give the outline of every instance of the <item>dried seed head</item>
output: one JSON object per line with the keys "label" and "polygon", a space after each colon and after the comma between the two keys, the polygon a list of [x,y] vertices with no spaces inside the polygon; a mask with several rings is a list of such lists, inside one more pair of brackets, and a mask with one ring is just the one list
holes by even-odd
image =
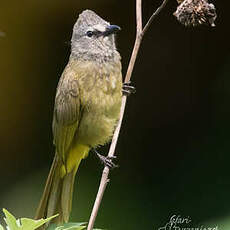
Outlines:
{"label": "dried seed head", "polygon": [[215,7],[213,4],[209,4],[206,0],[177,0],[179,4],[180,3],[181,3],[177,8],[176,12],[174,12],[174,16],[176,17],[179,22],[186,26],[196,26],[202,24],[207,24],[213,26],[215,26],[214,22],[217,16],[216,13]]}

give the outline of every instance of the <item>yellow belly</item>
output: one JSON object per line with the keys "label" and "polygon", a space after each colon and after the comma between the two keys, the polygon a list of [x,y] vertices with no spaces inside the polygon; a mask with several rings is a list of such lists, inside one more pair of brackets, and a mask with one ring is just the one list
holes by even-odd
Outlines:
{"label": "yellow belly", "polygon": [[115,98],[111,99],[104,97],[107,101],[110,100],[110,104],[106,106],[105,102],[103,107],[102,99],[98,105],[91,106],[83,113],[82,118],[80,122],[79,128],[75,136],[75,139],[70,150],[68,154],[66,165],[62,170],[61,174],[63,175],[77,169],[79,165],[81,160],[87,157],[89,150],[99,145],[102,145],[109,141],[111,138],[116,125],[119,118],[120,108],[121,101]]}
{"label": "yellow belly", "polygon": [[[99,145],[103,145],[111,139],[120,114],[121,101],[122,97],[122,81],[120,61],[115,65],[107,63],[105,66],[100,67],[96,66],[90,77],[87,75],[83,75],[77,79],[80,94],[79,94],[81,105],[81,109],[78,127],[71,145],[71,149],[67,155],[67,172],[68,172],[74,169],[75,165],[78,167],[80,160],[86,157],[91,147],[92,149]],[[85,66],[92,65],[91,63],[87,65]]]}
{"label": "yellow belly", "polygon": [[70,173],[73,169],[77,170],[80,163],[82,159],[83,159],[88,156],[89,148],[90,150],[89,146],[78,144],[77,144],[70,149],[66,164],[66,166],[63,165],[62,169],[61,170],[61,177],[63,177],[66,173]]}
{"label": "yellow belly", "polygon": [[105,96],[99,97],[87,108],[85,110],[83,114],[82,119],[80,123],[79,129],[76,135],[76,141],[79,143],[83,143],[91,147],[95,147],[99,145],[103,145],[110,140],[113,134],[114,129],[119,118],[121,101],[121,96],[115,95],[103,95]]}

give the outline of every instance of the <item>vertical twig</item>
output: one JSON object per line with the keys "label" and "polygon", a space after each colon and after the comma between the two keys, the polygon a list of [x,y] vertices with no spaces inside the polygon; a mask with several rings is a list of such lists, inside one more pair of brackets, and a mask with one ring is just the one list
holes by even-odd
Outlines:
{"label": "vertical twig", "polygon": [[[162,4],[152,15],[143,29],[142,24],[142,0],[136,0],[136,37],[134,46],[128,67],[124,82],[127,83],[130,81],[133,70],[137,56],[143,36],[149,27],[153,20],[165,6],[168,0],[164,0]],[[97,195],[91,214],[88,225],[87,230],[92,230],[94,225],[94,224],[103,195],[106,187],[109,180],[108,178],[109,172],[110,171],[109,167],[105,166],[102,175]],[[110,147],[108,155],[110,157],[114,156],[116,146],[118,138],[120,131],[121,125],[123,118],[126,104],[127,96],[125,95],[122,97],[122,101],[120,114],[120,118],[114,133],[112,141]]]}
{"label": "vertical twig", "polygon": [[164,0],[163,2],[151,16],[144,27],[142,33],[144,34],[148,29],[152,22],[155,18],[161,11],[166,5],[168,1],[169,0]]}

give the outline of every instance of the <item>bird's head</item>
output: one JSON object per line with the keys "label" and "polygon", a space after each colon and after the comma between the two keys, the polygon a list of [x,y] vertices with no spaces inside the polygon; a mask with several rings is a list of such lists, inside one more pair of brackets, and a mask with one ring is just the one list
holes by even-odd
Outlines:
{"label": "bird's head", "polygon": [[85,10],[80,14],[78,19],[74,26],[73,31],[71,42],[71,47],[72,55],[78,57],[88,60],[92,59],[95,60],[106,60],[113,57],[117,52],[116,50],[114,34],[121,29],[116,25],[112,25],[104,20],[91,10]]}

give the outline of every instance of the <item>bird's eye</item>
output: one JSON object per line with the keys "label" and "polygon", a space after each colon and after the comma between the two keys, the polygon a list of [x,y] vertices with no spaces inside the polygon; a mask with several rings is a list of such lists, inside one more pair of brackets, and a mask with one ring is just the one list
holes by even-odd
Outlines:
{"label": "bird's eye", "polygon": [[94,31],[87,31],[86,34],[88,37],[92,37],[94,33],[92,32]]}

